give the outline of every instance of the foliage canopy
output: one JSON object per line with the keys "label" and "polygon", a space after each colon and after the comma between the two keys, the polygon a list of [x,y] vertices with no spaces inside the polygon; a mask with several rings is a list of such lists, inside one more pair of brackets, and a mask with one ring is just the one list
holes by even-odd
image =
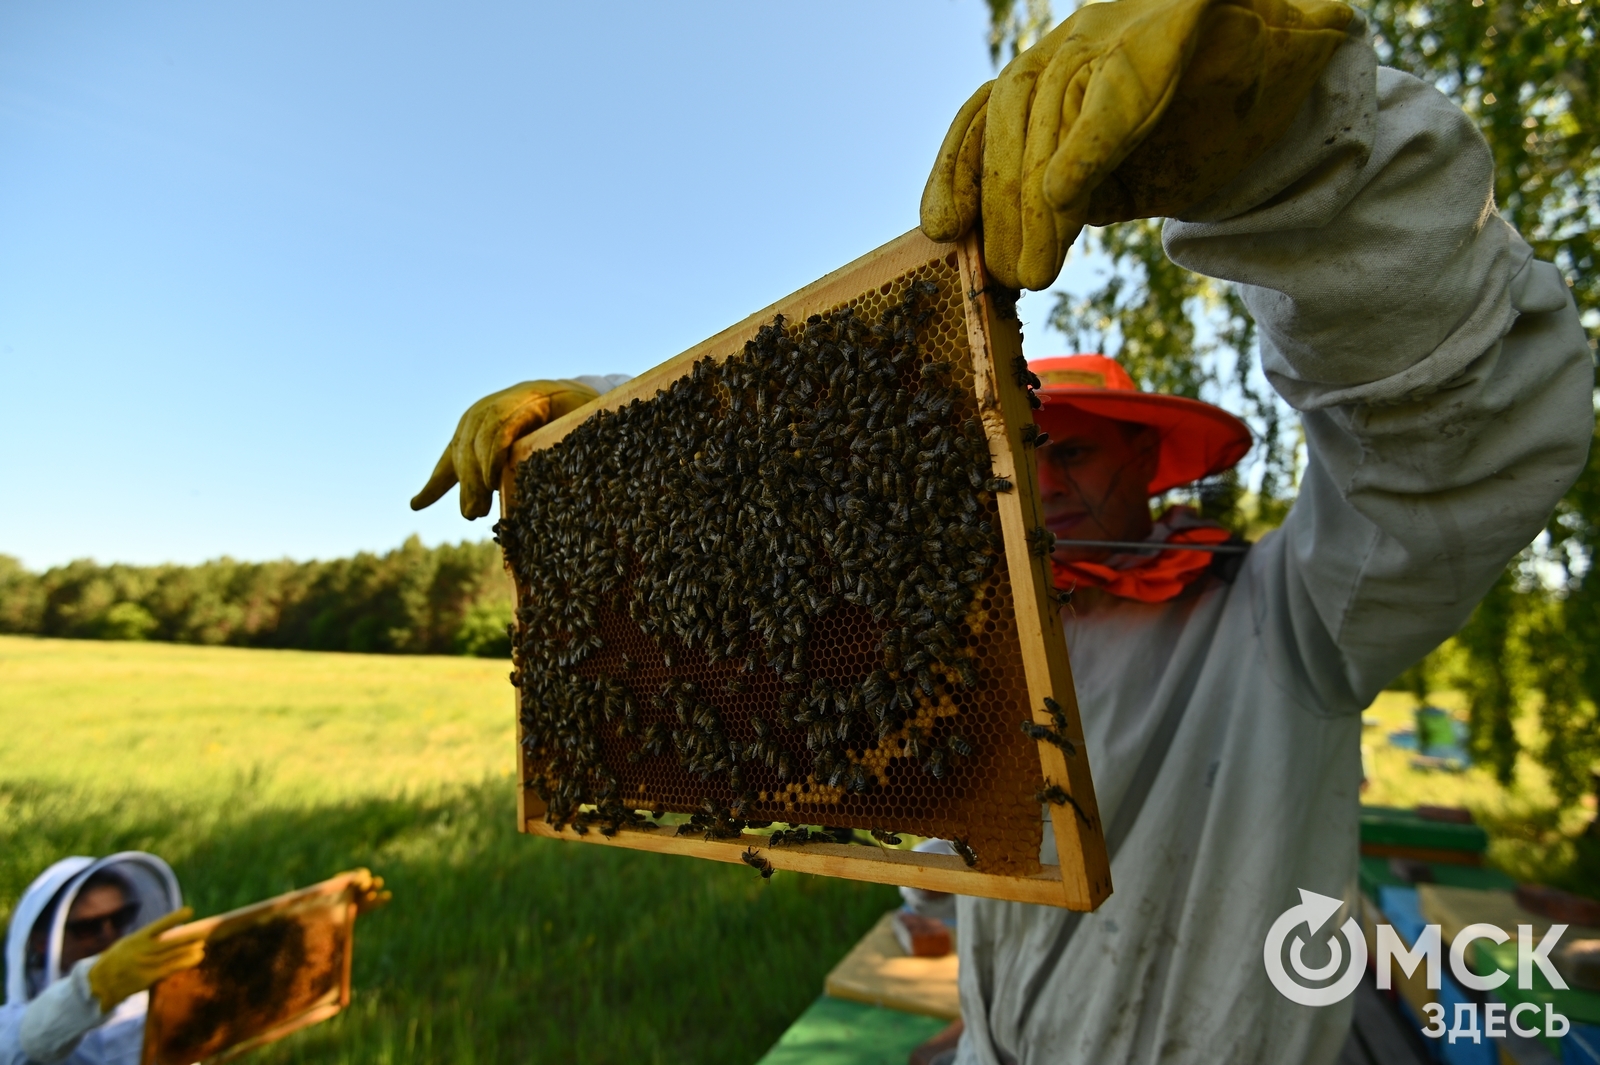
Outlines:
{"label": "foliage canopy", "polygon": [[[1555,263],[1566,277],[1586,328],[1600,331],[1600,57],[1593,0],[1375,0],[1358,6],[1367,17],[1381,61],[1425,80],[1453,99],[1475,120],[1494,151],[1498,210],[1528,239],[1538,257]],[[1600,539],[1600,448],[1593,448],[1587,469],[1558,507],[1544,534],[1513,561],[1445,655],[1433,654],[1404,680],[1422,698],[1436,681],[1455,684],[1470,696],[1473,753],[1511,783],[1520,747],[1514,722],[1523,706],[1538,705],[1544,739],[1533,755],[1545,767],[1560,801],[1570,804],[1600,780],[1591,776],[1600,761],[1600,664],[1588,651],[1600,643],[1600,577],[1590,573]],[[1058,292],[1048,321],[1077,349],[1116,356],[1142,387],[1217,401],[1250,422],[1259,443],[1243,467],[1258,504],[1251,516],[1259,525],[1280,522],[1296,492],[1300,452],[1299,422],[1267,386],[1255,364],[1255,330],[1232,287],[1177,268],[1161,251],[1160,220],[1140,220],[1085,234],[1083,250],[1105,255],[1113,267],[1103,285],[1081,296]],[[998,62],[1004,44],[1015,54],[1047,31],[1053,16],[1047,1],[990,0],[990,56]],[[1224,483],[1200,500],[1238,526],[1245,516],[1225,513],[1245,485]]]}
{"label": "foliage canopy", "polygon": [[100,565],[83,559],[36,574],[25,570],[14,558],[0,554],[0,633],[82,638],[168,641],[182,643],[389,653],[458,653],[508,657],[511,590],[494,543],[471,542],[427,548],[414,535],[399,548],[382,555],[366,553],[332,561],[243,563],[225,557],[194,566]]}

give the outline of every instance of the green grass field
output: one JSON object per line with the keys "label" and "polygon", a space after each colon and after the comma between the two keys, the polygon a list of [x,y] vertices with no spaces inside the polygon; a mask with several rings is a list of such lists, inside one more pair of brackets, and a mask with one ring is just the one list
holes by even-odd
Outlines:
{"label": "green grass field", "polygon": [[[783,873],[766,883],[742,867],[519,837],[514,827],[512,704],[504,660],[352,655],[0,637],[0,918],[39,869],[62,855],[145,848],[170,859],[200,913],[218,913],[362,864],[389,878],[396,902],[360,924],[353,1008],[256,1056],[262,1062],[601,1062],[746,1063],[755,1061],[818,993],[826,971],[897,897],[890,889]],[[1420,773],[1384,738],[1410,721],[1410,698],[1387,692],[1368,713],[1364,737],[1372,779],[1364,801],[1405,805],[1426,802],[1469,805],[1492,831],[1491,859],[1512,874],[1597,891],[1596,848],[1577,839],[1586,811],[1555,817],[1535,768],[1523,766],[1524,787],[1507,793],[1480,771]]]}
{"label": "green grass field", "polygon": [[0,916],[7,915],[27,881],[58,856],[144,848],[168,858],[200,913],[219,912],[364,864],[388,878],[396,901],[359,925],[354,1004],[343,1015],[258,1053],[261,1062],[754,1062],[819,992],[825,972],[897,897],[891,889],[780,872],[768,883],[744,867],[543,841],[515,833],[512,781],[512,706],[505,661],[349,655],[0,637]]}

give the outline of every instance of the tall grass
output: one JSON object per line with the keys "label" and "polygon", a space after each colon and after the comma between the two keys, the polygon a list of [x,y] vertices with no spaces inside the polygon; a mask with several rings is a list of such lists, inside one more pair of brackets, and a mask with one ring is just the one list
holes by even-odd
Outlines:
{"label": "tall grass", "polygon": [[458,659],[350,656],[0,638],[0,730],[21,742],[0,746],[0,909],[8,910],[30,877],[60,855],[146,848],[171,860],[199,912],[219,912],[360,864],[384,874],[396,893],[393,905],[360,921],[352,1009],[260,1053],[263,1062],[752,1062],[817,994],[826,971],[896,898],[890,889],[783,873],[766,883],[743,867],[518,836],[510,773],[510,705],[502,663]]}

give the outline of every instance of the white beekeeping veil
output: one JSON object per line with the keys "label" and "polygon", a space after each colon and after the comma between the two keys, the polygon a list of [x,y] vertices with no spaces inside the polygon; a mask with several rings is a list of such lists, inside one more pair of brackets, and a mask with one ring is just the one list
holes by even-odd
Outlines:
{"label": "white beekeeping veil", "polygon": [[[6,1003],[25,1003],[62,975],[60,963],[65,925],[69,911],[84,883],[98,872],[110,872],[126,887],[130,902],[138,902],[139,910],[128,931],[136,930],[182,905],[179,883],[167,863],[153,854],[129,851],[97,859],[77,855],[54,863],[28,886],[11,917],[6,944]],[[40,956],[28,957],[28,943],[34,927],[48,916],[44,949]]]}

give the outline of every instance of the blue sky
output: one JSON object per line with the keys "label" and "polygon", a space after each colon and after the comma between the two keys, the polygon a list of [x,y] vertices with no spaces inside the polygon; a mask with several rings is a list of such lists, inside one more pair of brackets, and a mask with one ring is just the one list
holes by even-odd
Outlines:
{"label": "blue sky", "polygon": [[[325,557],[393,547],[414,531],[430,542],[488,536],[486,523],[461,520],[452,495],[419,515],[408,508],[464,407],[482,394],[531,377],[642,371],[915,225],[922,181],[951,115],[991,70],[982,0],[767,4],[55,3],[33,0],[0,6],[0,549],[36,569],[79,557],[136,562]],[[1049,296],[1024,299],[1024,322],[1048,312]],[[1052,342],[1035,327],[1031,354]]]}

